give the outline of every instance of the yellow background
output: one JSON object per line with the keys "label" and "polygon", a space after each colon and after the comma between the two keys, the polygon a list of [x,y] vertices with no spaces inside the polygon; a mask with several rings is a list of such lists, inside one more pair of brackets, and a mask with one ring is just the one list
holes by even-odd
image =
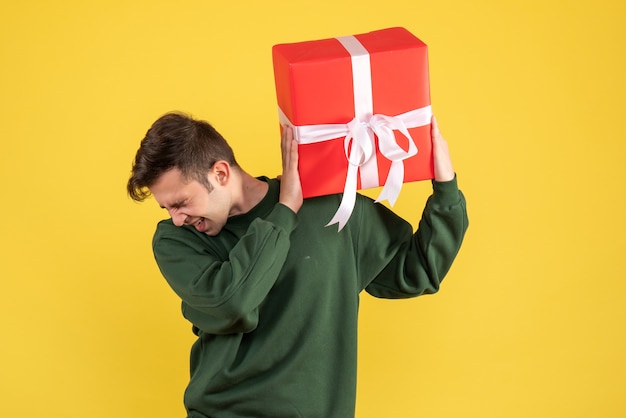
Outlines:
{"label": "yellow background", "polygon": [[[125,185],[137,144],[153,120],[168,110],[182,110],[211,121],[232,143],[243,166],[253,174],[278,175],[280,164],[271,56],[272,44],[348,35],[393,26],[405,26],[429,45],[433,108],[452,151],[461,186],[469,201],[470,229],[461,252],[439,295],[406,301],[382,301],[362,297],[357,417],[504,417],[626,417],[625,377],[626,207],[622,180],[625,148],[626,7],[624,1],[397,1],[208,1],[118,1],[4,2],[0,8],[0,235],[0,417],[182,417],[191,331],[179,312],[179,302],[158,273],[149,246],[155,222],[165,215],[152,201],[136,205],[125,196]],[[428,183],[406,184],[395,209],[416,225],[430,187]]]}

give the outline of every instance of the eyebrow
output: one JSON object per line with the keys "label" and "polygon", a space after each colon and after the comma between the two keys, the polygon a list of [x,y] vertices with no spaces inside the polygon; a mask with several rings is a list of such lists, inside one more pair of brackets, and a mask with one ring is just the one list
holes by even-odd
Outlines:
{"label": "eyebrow", "polygon": [[[170,205],[171,208],[179,208],[185,204],[187,199],[182,199],[180,200],[175,202]],[[162,205],[160,206],[162,209],[166,209],[166,207]]]}

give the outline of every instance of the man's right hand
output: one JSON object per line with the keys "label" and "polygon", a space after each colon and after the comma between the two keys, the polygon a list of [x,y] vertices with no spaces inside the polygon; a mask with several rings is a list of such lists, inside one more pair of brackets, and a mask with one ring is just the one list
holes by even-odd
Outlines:
{"label": "man's right hand", "polygon": [[279,202],[290,208],[297,214],[302,205],[303,201],[301,183],[298,168],[298,143],[293,137],[293,132],[291,127],[287,126],[283,126],[283,130],[281,139],[282,167],[283,171],[280,177],[281,182],[280,189]]}

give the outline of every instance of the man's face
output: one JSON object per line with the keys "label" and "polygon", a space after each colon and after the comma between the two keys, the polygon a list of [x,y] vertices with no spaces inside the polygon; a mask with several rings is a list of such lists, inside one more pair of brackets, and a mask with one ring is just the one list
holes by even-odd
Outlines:
{"label": "man's face", "polygon": [[167,210],[175,226],[190,225],[194,227],[200,232],[213,236],[218,234],[226,223],[230,210],[230,196],[226,188],[217,182],[211,180],[212,172],[207,174],[208,181],[213,186],[210,192],[207,187],[195,180],[186,181],[178,168],[174,168],[161,175],[149,190],[159,205]]}

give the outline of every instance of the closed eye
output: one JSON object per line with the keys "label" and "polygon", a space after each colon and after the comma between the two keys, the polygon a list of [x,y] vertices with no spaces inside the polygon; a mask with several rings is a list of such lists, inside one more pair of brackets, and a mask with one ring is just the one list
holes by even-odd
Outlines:
{"label": "closed eye", "polygon": [[[174,203],[170,205],[170,209],[179,209],[184,206],[185,206],[187,202],[186,200],[183,200],[175,202]],[[167,209],[167,207],[163,206],[160,207],[163,209]]]}

